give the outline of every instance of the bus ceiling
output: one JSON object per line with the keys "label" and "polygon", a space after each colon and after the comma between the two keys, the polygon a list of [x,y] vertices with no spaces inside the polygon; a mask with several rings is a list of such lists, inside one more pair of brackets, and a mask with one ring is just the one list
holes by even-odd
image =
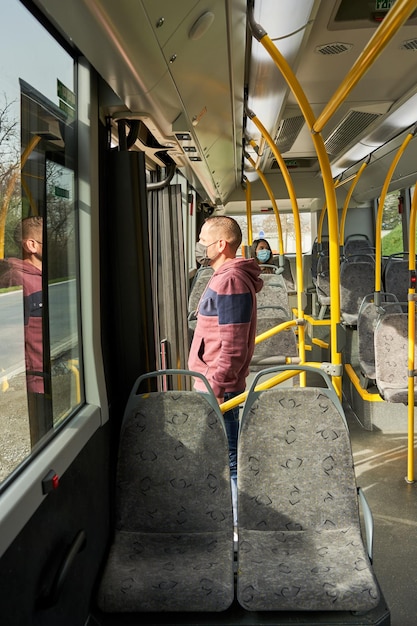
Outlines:
{"label": "bus ceiling", "polygon": [[[246,149],[267,178],[278,201],[286,200],[288,195],[274,156],[245,110],[249,107],[262,122],[283,156],[293,179],[296,193],[310,211],[324,202],[323,185],[309,127],[305,122],[296,99],[283,76],[258,40],[250,32],[248,16],[253,7],[253,19],[264,28],[297,77],[314,115],[318,117],[385,17],[374,13],[378,3],[347,0],[310,0],[289,3],[272,0],[201,1],[139,0],[133,4],[128,0],[74,0],[70,3],[58,3],[53,0],[33,0],[69,41],[84,55],[109,86],[107,97],[102,100],[101,118],[140,120],[204,200],[223,211],[244,212],[245,193],[241,183],[246,177],[252,184],[252,196],[255,202],[265,201],[265,193],[254,169],[246,166],[243,154]],[[415,84],[416,14],[415,10],[366,73],[366,79],[358,83],[323,128],[322,134],[335,179],[384,145],[388,152],[387,140],[396,145],[397,137],[416,121],[417,88]],[[353,200],[359,203],[368,200],[368,190],[381,184],[376,154],[361,179]],[[404,185],[412,178],[415,144],[413,140],[404,161]],[[150,165],[165,167],[156,149],[149,159]]]}

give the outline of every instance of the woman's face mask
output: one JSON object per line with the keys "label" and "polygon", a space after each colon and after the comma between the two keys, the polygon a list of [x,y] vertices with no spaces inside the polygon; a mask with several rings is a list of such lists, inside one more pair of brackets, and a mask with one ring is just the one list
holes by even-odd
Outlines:
{"label": "woman's face mask", "polygon": [[262,249],[257,252],[257,259],[262,263],[263,263],[267,262],[270,258],[271,254],[270,250],[266,249]]}

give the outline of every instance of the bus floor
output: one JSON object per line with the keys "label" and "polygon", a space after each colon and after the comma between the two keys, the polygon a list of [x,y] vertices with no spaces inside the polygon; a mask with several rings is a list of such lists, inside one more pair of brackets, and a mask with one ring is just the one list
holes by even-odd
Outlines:
{"label": "bus floor", "polygon": [[417,595],[414,588],[415,574],[415,565],[417,561],[417,483],[411,484],[406,481],[407,471],[407,432],[387,433],[375,428],[371,431],[363,429],[353,412],[345,405],[345,411],[350,431],[357,483],[364,491],[374,517],[374,531],[373,564],[375,572],[391,614],[391,626],[417,626]]}

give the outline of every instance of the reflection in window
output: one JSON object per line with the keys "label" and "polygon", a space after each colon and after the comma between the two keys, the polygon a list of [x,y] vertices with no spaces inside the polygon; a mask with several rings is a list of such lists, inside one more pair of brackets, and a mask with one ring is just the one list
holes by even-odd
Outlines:
{"label": "reflection in window", "polygon": [[[76,104],[73,60],[17,1],[9,3],[10,20],[19,24],[19,39],[4,29],[0,43],[3,58],[8,58],[7,71],[1,78],[3,92],[0,96],[0,340],[2,347],[0,362],[0,487],[32,452],[43,445],[82,400],[80,365],[76,259],[75,156],[74,130],[76,117]],[[37,49],[36,60],[31,52]]]}

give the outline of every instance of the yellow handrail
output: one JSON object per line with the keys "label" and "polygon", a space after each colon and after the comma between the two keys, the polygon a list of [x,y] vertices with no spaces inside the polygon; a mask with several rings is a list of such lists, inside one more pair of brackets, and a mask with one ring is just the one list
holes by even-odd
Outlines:
{"label": "yellow handrail", "polygon": [[[313,133],[312,138],[319,162],[322,175],[328,212],[329,252],[330,260],[330,296],[332,304],[331,309],[331,323],[330,327],[332,362],[339,371],[342,362],[341,353],[337,351],[338,345],[337,327],[340,322],[340,300],[339,285],[340,265],[338,239],[338,217],[335,190],[328,157],[322,136],[317,133]],[[291,89],[299,105],[308,126],[311,131],[315,120],[313,112],[307,98],[289,64],[263,29],[257,25],[251,24],[252,29],[254,34],[270,55]],[[340,399],[342,395],[342,374],[333,376],[332,382]]]}
{"label": "yellow handrail", "polygon": [[382,249],[382,243],[381,236],[384,206],[385,200],[392,177],[396,167],[401,157],[407,146],[415,134],[410,132],[405,138],[402,144],[398,150],[391,164],[386,176],[379,200],[376,222],[375,243],[375,292],[378,293],[381,291],[381,271]]}
{"label": "yellow handrail", "polygon": [[255,338],[255,345],[256,345],[282,331],[294,326],[298,326],[303,327],[303,322],[299,320],[292,320],[288,320],[277,325],[262,333]]}
{"label": "yellow handrail", "polygon": [[367,165],[367,161],[365,161],[360,168],[353,178],[353,181],[351,185],[346,196],[342,212],[340,223],[339,244],[341,248],[344,244],[344,234],[346,218],[350,200],[354,190],[361,176]]}
{"label": "yellow handrail", "polygon": [[252,216],[251,209],[251,185],[250,181],[246,179],[245,183],[246,183],[245,191],[246,205],[247,224],[248,234],[248,245],[251,246],[253,242]]}
{"label": "yellow handrail", "polygon": [[[274,376],[255,387],[255,391],[257,392],[266,390],[301,373],[300,370],[287,370],[289,371],[282,372]],[[231,399],[219,405],[221,411],[224,413],[237,406],[241,403],[245,401],[248,395],[248,390]],[[321,368],[322,363],[318,362],[308,362],[307,365],[314,367]]]}
{"label": "yellow handrail", "polygon": [[414,193],[410,214],[409,243],[409,263],[410,283],[408,292],[409,296],[408,301],[408,448],[407,471],[407,476],[406,480],[410,483],[414,482],[414,406],[415,384],[415,286],[415,282],[411,282],[411,276],[415,276],[416,264],[415,249],[417,202],[417,193]]}
{"label": "yellow handrail", "polygon": [[[276,159],[285,182],[288,193],[290,198],[294,220],[296,251],[296,273],[297,295],[297,314],[300,319],[303,319],[304,315],[302,300],[302,295],[304,290],[303,279],[303,269],[302,244],[300,220],[298,204],[293,183],[284,160],[270,134],[253,111],[248,112],[249,116],[260,132],[262,136],[267,142]],[[301,360],[305,361],[305,331],[304,326],[301,326],[299,336],[299,352]],[[303,386],[305,384],[306,376],[303,371],[301,378]]]}
{"label": "yellow handrail", "polygon": [[264,186],[272,205],[276,219],[278,233],[279,247],[279,251],[280,255],[284,255],[283,238],[282,227],[279,212],[274,195],[268,181],[262,171],[258,169],[255,162],[248,153],[245,153],[245,157],[249,162],[252,166],[258,175]]}
{"label": "yellow handrail", "polygon": [[417,7],[417,0],[396,0],[396,1],[354,64],[328,102],[312,127],[313,133],[320,133],[333,115],[362,77],[381,53],[399,29]]}

